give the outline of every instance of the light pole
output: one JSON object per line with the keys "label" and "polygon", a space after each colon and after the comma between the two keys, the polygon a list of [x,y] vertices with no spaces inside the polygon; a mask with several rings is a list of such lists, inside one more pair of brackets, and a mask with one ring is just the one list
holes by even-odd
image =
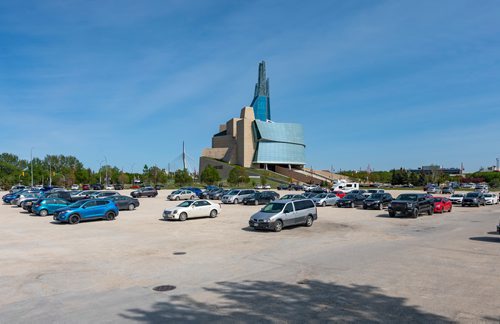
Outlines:
{"label": "light pole", "polygon": [[131,185],[134,185],[135,176],[134,173],[134,169],[135,163],[133,163],[131,167],[132,175],[132,181]]}
{"label": "light pole", "polygon": [[108,164],[106,156],[104,157],[105,159],[105,173],[106,179],[105,177],[106,182],[106,186],[108,186]]}
{"label": "light pole", "polygon": [[49,187],[51,187],[52,182],[52,178],[51,163],[49,159]]}
{"label": "light pole", "polygon": [[32,151],[33,153],[33,148],[32,146],[30,152],[30,156],[31,172],[31,187],[35,186],[34,185],[33,172],[33,156]]}
{"label": "light pole", "polygon": [[102,166],[102,162],[103,162],[105,161],[100,161],[99,168],[99,184],[102,184],[101,171]]}

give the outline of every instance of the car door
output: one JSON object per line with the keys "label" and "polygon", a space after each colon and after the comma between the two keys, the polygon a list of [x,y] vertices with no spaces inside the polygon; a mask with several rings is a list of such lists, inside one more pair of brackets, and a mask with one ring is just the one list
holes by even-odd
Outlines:
{"label": "car door", "polygon": [[124,196],[120,196],[116,198],[115,197],[114,201],[117,205],[120,210],[122,209],[126,209],[128,208],[129,200]]}
{"label": "car door", "polygon": [[92,217],[103,217],[105,214],[107,210],[108,202],[107,200],[98,200],[97,202],[96,200],[95,215]]}
{"label": "car door", "polygon": [[52,212],[56,210],[67,206],[68,204],[68,202],[66,200],[62,199],[55,199],[54,203],[54,207]]}
{"label": "car door", "polygon": [[295,213],[294,209],[293,204],[294,203],[290,202],[286,204],[284,209],[283,212],[283,218],[282,216],[284,226],[289,226],[295,224]]}
{"label": "car door", "polygon": [[197,217],[202,217],[209,216],[210,214],[211,204],[206,201],[196,201],[194,204],[198,205],[195,207],[198,211],[197,212]]}
{"label": "car door", "polygon": [[82,204],[81,212],[80,213],[82,218],[90,218],[95,217],[96,213],[96,201],[94,200],[86,202],[83,206]]}

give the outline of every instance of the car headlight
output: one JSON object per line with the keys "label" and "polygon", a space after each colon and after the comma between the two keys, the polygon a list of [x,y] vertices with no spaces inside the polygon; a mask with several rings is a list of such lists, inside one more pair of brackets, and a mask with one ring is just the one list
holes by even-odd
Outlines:
{"label": "car headlight", "polygon": [[407,203],[407,207],[411,208],[412,206],[413,208],[413,203]]}
{"label": "car headlight", "polygon": [[177,210],[175,210],[171,213],[174,214],[178,213],[177,212]]}

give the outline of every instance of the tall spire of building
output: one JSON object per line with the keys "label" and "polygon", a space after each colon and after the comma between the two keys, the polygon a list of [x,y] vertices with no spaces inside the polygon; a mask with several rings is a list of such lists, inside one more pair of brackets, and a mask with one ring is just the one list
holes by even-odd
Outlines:
{"label": "tall spire of building", "polygon": [[259,63],[258,80],[255,86],[254,98],[253,98],[251,106],[254,108],[255,118],[264,121],[270,120],[271,118],[270,110],[269,87],[269,79],[266,78],[266,71],[265,62],[263,61]]}

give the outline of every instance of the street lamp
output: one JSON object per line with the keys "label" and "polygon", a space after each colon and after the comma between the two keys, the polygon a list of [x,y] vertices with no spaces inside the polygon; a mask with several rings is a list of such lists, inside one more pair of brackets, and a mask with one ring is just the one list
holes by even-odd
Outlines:
{"label": "street lamp", "polygon": [[104,160],[102,161],[100,161],[99,168],[99,184],[102,184],[101,171],[102,166],[102,162],[104,162]]}
{"label": "street lamp", "polygon": [[106,156],[104,157],[105,159],[105,168],[106,182],[106,186],[108,186],[108,164]]}

